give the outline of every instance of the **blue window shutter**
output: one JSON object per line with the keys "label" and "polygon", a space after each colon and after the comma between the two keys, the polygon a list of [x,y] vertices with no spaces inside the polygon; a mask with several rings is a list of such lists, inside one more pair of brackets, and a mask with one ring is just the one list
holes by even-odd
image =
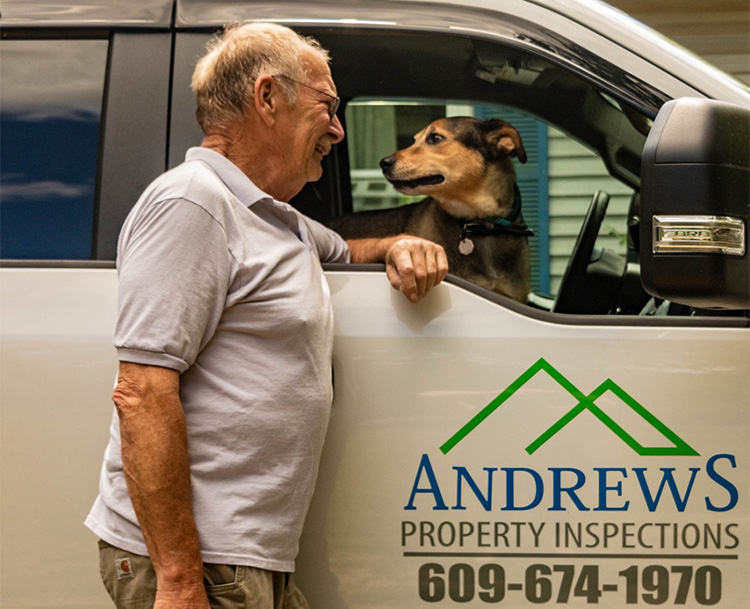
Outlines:
{"label": "blue window shutter", "polygon": [[483,120],[496,118],[506,121],[515,127],[521,136],[527,156],[527,161],[524,165],[516,161],[514,163],[523,203],[522,211],[525,222],[533,231],[535,236],[529,239],[531,259],[532,291],[547,296],[550,292],[549,225],[548,151],[547,125],[515,110],[493,107],[477,107],[475,116]]}

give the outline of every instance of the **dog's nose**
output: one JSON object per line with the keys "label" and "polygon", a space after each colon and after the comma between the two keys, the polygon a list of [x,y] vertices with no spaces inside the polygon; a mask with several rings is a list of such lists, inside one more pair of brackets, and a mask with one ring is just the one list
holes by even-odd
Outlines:
{"label": "dog's nose", "polygon": [[381,170],[385,173],[394,165],[396,161],[395,157],[391,155],[380,160],[380,164]]}

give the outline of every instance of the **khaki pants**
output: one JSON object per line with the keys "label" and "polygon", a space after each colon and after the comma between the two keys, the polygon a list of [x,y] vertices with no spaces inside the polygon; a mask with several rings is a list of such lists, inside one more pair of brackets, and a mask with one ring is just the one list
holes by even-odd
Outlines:
{"label": "khaki pants", "polygon": [[[295,585],[290,574],[274,572],[250,567],[204,564],[204,581],[212,609],[309,609],[307,602]],[[100,540],[100,572],[105,586],[118,609],[152,609],[155,601],[156,579],[150,558],[118,549]]]}

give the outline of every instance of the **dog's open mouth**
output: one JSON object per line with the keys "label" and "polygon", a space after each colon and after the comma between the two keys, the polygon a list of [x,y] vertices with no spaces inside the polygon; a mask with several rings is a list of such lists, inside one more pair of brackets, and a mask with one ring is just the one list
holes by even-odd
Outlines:
{"label": "dog's open mouth", "polygon": [[437,174],[411,180],[396,180],[388,179],[397,190],[413,190],[420,187],[436,185],[442,183],[445,179],[443,175],[439,174]]}

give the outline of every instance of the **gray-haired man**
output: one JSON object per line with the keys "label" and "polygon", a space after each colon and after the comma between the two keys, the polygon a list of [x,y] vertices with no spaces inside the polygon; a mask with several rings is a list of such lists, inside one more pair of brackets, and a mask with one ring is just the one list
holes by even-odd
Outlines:
{"label": "gray-haired man", "polygon": [[118,606],[170,608],[245,607],[307,607],[291,578],[303,521],[311,498],[331,404],[332,309],[320,261],[385,261],[390,283],[415,302],[444,278],[448,265],[443,250],[436,244],[409,236],[347,242],[286,204],[307,182],[321,178],[321,160],[345,135],[335,112],[339,102],[324,50],[314,41],[272,24],[248,24],[227,29],[196,67],[192,83],[205,140],[188,152],[184,163],[157,179],[143,194],[123,226],[118,249],[119,313],[115,341],[121,366],[113,398],[116,406],[97,499],[85,524],[99,536],[101,565],[107,588]]}

